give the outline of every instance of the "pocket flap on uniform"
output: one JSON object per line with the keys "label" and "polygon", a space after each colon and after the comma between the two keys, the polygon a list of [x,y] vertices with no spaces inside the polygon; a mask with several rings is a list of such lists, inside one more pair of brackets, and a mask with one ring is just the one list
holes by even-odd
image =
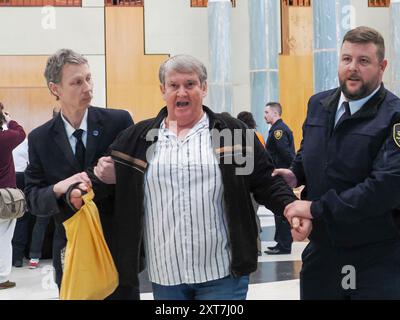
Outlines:
{"label": "pocket flap on uniform", "polygon": [[313,117],[315,118],[307,118],[305,125],[314,126],[326,127],[327,126],[326,119],[324,119]]}

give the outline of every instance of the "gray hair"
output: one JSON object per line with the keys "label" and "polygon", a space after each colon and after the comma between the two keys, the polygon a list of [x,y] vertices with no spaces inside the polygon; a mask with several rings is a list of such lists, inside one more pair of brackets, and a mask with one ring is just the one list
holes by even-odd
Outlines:
{"label": "gray hair", "polygon": [[52,82],[57,84],[61,82],[62,72],[63,66],[67,64],[89,64],[86,58],[70,49],[60,49],[54,54],[48,58],[44,74],[48,86],[50,82]]}
{"label": "gray hair", "polygon": [[165,86],[165,76],[167,72],[172,70],[181,73],[194,73],[198,75],[201,84],[204,84],[207,79],[207,72],[206,68],[203,63],[196,58],[192,56],[188,55],[177,55],[170,58],[161,64],[159,71],[159,79],[161,84]]}

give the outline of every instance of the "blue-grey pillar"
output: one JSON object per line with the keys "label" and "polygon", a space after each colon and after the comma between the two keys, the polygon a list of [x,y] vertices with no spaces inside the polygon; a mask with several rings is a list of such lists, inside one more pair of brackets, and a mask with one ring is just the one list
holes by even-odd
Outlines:
{"label": "blue-grey pillar", "polygon": [[257,129],[266,139],[269,129],[264,119],[264,106],[268,101],[279,101],[278,53],[279,55],[279,33],[280,27],[278,19],[280,0],[249,0],[250,42],[250,76],[251,98],[251,111],[257,123]]}
{"label": "blue-grey pillar", "polygon": [[343,35],[352,27],[353,21],[353,11],[350,5],[350,0],[312,0],[313,14],[314,42],[314,50],[313,54],[314,60],[314,92],[318,92],[330,89],[338,86],[338,79],[337,75],[338,59]]}
{"label": "blue-grey pillar", "polygon": [[228,112],[232,114],[233,108],[232,98],[233,94],[231,75],[231,25],[231,14],[232,6],[230,0],[208,0],[208,22],[209,44],[209,60],[210,62],[208,88],[209,88],[210,106],[215,112]]}
{"label": "blue-grey pillar", "polygon": [[391,69],[391,89],[396,95],[400,96],[400,62],[396,55],[400,52],[400,2],[396,1],[392,1],[390,5],[390,23],[391,33],[389,41],[386,41],[386,45],[387,44],[391,43],[392,46],[391,51],[393,56],[390,61]]}

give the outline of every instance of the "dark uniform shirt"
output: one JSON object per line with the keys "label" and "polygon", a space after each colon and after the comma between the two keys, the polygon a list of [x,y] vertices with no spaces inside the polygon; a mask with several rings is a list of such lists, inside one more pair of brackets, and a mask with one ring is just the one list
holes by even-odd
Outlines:
{"label": "dark uniform shirt", "polygon": [[334,119],[340,95],[340,89],[333,90],[317,94],[310,99],[307,116],[303,128],[303,140],[292,166],[292,170],[296,176],[299,184],[306,184],[306,199],[312,201],[311,212],[314,218],[310,239],[319,242],[326,242],[339,246],[355,246],[399,237],[392,215],[395,216],[400,203],[400,99],[385,89],[382,85],[378,92],[358,111],[334,128]]}
{"label": "dark uniform shirt", "polygon": [[267,151],[269,152],[273,160],[274,164],[276,168],[290,168],[291,163],[295,156],[295,150],[294,143],[293,134],[289,127],[284,123],[282,119],[279,119],[271,126],[266,146]]}

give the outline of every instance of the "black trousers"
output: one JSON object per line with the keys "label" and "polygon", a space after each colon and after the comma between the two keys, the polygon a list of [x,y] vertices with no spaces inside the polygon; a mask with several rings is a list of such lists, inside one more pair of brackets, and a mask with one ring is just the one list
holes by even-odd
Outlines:
{"label": "black trousers", "polygon": [[[13,255],[13,262],[20,260],[21,261],[23,260],[27,246],[29,242],[29,237],[30,233],[29,231],[29,227],[31,216],[30,212],[26,212],[22,217],[17,219],[17,221],[12,241]],[[24,172],[17,172],[16,175],[17,187],[23,191],[25,187]]]}
{"label": "black trousers", "polygon": [[291,228],[285,217],[282,217],[274,215],[275,223],[275,234],[274,239],[277,243],[277,246],[284,250],[292,251],[291,250],[293,239],[291,233]]}
{"label": "black trousers", "polygon": [[305,300],[309,299],[316,300],[320,299],[329,300],[353,300],[376,299],[400,299],[400,239],[393,239],[371,244],[355,247],[345,248],[319,244],[312,241],[308,244],[302,254],[303,265],[300,275],[300,299]]}
{"label": "black trousers", "polygon": [[116,290],[109,296],[104,300],[140,300],[140,296],[139,287],[133,286],[118,286]]}

